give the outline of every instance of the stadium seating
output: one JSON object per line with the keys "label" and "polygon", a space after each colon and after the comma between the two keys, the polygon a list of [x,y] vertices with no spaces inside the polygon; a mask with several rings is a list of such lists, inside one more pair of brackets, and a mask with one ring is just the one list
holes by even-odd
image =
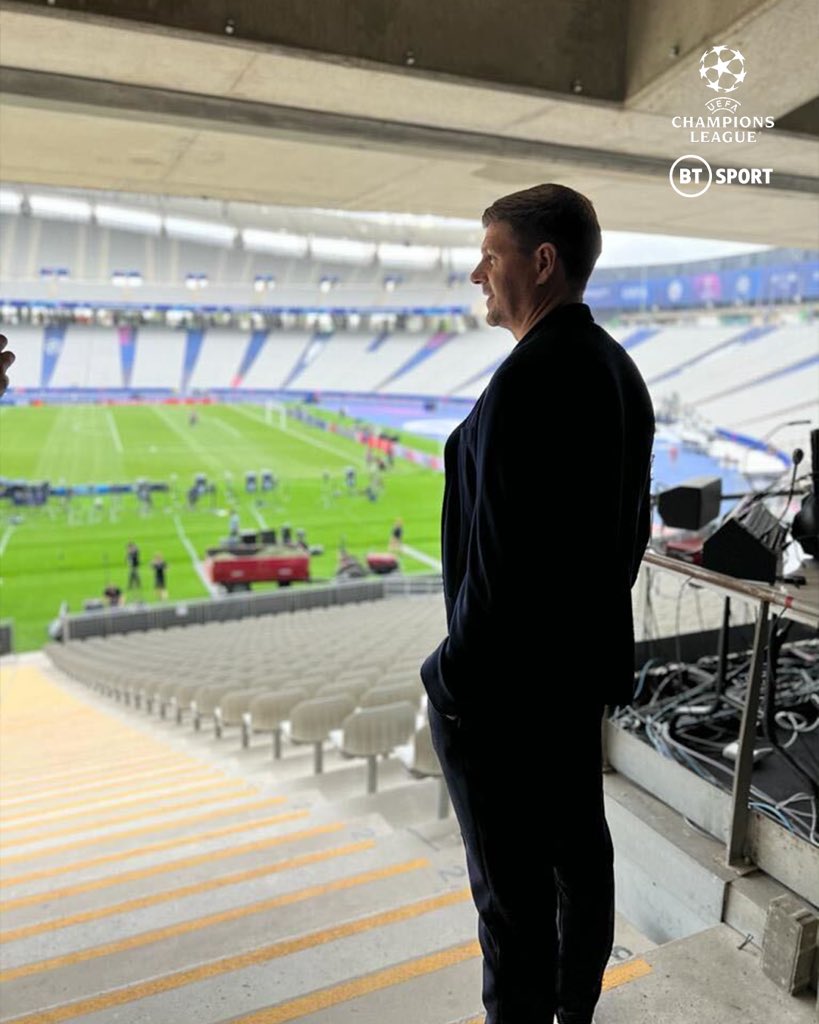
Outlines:
{"label": "stadium seating", "polygon": [[[283,739],[289,739],[294,757],[300,743],[314,746],[313,772],[324,772],[324,745],[349,721],[350,728],[338,736],[343,754],[373,758],[409,741],[426,716],[419,711],[423,690],[418,672],[421,659],[437,644],[446,628],[439,594],[426,594],[369,602],[365,605],[336,605],[294,613],[90,639],[50,645],[46,650],[54,664],[67,674],[141,714],[157,716],[171,727],[190,720],[196,737],[212,718],[214,740],[236,725],[240,730],[242,750],[253,749],[253,736],[272,734],[274,764],[283,760]],[[412,772],[419,778],[439,774],[433,751],[426,749],[423,729],[416,743]],[[367,777],[374,786],[375,768],[371,761]],[[395,722],[393,712],[382,713],[384,708],[399,708]]]}
{"label": "stadium seating", "polygon": [[396,747],[408,742],[413,735],[416,721],[416,708],[410,702],[398,702],[376,706],[360,708],[345,718],[342,724],[343,738],[341,750],[347,757],[365,757],[368,763],[367,793],[375,793],[377,789],[377,755],[388,755]]}
{"label": "stadium seating", "polygon": [[281,759],[281,747],[282,727],[285,722],[289,722],[292,709],[306,700],[309,692],[303,688],[293,687],[274,692],[265,693],[257,696],[251,701],[248,713],[248,733],[271,732],[273,736],[273,755],[275,760]]}
{"label": "stadium seating", "polygon": [[355,700],[347,694],[317,697],[303,702],[292,708],[290,722],[290,740],[295,743],[311,743],[314,747],[314,772],[319,775],[323,770],[323,745],[330,737],[330,732],[339,728],[345,719],[354,710]]}

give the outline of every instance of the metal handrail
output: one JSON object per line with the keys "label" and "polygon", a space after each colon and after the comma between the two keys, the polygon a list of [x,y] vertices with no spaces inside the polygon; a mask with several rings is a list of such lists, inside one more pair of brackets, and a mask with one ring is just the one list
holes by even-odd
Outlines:
{"label": "metal handrail", "polygon": [[819,606],[807,602],[798,594],[794,594],[783,586],[777,587],[765,583],[733,578],[721,573],[659,553],[650,549],[645,552],[643,561],[651,565],[696,580],[715,590],[731,596],[745,597],[756,602],[763,602],[784,609],[788,617],[814,628],[819,628]]}

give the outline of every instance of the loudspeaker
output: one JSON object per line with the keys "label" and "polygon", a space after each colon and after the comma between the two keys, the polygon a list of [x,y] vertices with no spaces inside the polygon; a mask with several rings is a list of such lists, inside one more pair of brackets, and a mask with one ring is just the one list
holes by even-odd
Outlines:
{"label": "loudspeaker", "polygon": [[722,492],[722,478],[704,476],[690,479],[678,486],[660,493],[658,499],[658,510],[663,522],[667,526],[695,531],[705,526],[719,515]]}
{"label": "loudspeaker", "polygon": [[703,567],[737,578],[774,583],[779,570],[781,554],[786,544],[788,532],[761,502],[755,501],[750,504],[739,508],[703,543]]}

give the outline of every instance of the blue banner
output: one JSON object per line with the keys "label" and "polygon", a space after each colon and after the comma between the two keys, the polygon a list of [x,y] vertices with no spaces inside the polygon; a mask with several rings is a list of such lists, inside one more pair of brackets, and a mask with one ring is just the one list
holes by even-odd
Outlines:
{"label": "blue banner", "polygon": [[66,329],[66,325],[50,325],[45,328],[42,356],[40,387],[48,388],[64,345]]}
{"label": "blue banner", "polygon": [[819,298],[819,261],[813,260],[798,264],[711,271],[674,275],[660,274],[654,277],[647,271],[638,278],[606,281],[609,272],[603,271],[591,280],[585,292],[585,301],[595,310],[660,310],[758,304],[781,301],[793,302]]}

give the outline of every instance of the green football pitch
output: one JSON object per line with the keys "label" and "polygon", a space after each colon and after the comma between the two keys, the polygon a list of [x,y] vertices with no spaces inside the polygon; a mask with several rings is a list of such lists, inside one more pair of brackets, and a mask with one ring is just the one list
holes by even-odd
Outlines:
{"label": "green football pitch", "polygon": [[[81,611],[84,599],[99,597],[109,580],[127,590],[126,544],[132,539],[141,550],[141,590],[126,594],[128,601],[156,602],[149,562],[160,551],[167,562],[170,600],[206,597],[208,591],[196,570],[192,551],[201,558],[228,533],[228,513],[235,506],[243,529],[302,527],[310,545],[323,545],[325,554],[311,558],[312,579],[330,579],[336,571],[340,541],[356,556],[387,549],[391,526],[398,517],[404,519],[404,542],[413,553],[400,556],[404,573],[429,572],[439,557],[442,474],[399,460],[383,474],[384,484],[375,502],[362,493],[370,481],[364,448],[353,441],[289,420],[284,430],[275,412],[271,423],[264,409],[256,406],[197,406],[198,424],[189,425],[191,406],[114,406],[80,405],[0,408],[0,475],[10,479],[47,480],[52,484],[131,483],[141,477],[170,484],[169,493],[154,493],[151,509],[144,509],[134,494],[50,499],[46,506],[14,508],[7,500],[0,504],[0,617],[13,620],[16,650],[37,649],[47,640],[47,626],[65,600],[71,611]],[[271,469],[280,482],[271,494],[246,495],[244,491],[245,472]],[[204,495],[193,509],[188,507],[187,493],[199,471],[217,486],[215,496]],[[343,478],[348,465],[357,468],[357,489],[349,493]]]}

